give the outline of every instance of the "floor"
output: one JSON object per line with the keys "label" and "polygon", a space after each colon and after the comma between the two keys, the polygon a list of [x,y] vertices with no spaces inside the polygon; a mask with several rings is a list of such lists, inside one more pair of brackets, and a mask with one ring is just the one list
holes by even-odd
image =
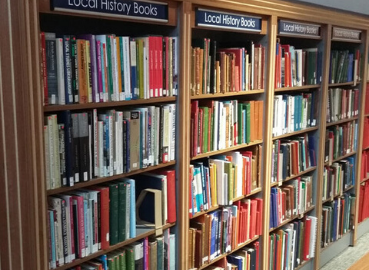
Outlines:
{"label": "floor", "polygon": [[369,269],[369,233],[366,233],[357,241],[357,245],[354,247],[350,247],[343,252],[338,256],[329,262],[320,269],[321,270],[367,270]]}

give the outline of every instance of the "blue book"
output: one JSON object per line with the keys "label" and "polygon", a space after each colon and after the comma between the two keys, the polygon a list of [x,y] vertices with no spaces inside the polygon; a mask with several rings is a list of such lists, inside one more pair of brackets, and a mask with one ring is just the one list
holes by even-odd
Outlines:
{"label": "blue book", "polygon": [[347,78],[347,82],[352,82],[353,80],[353,66],[354,56],[353,54],[349,54],[348,57],[348,67]]}
{"label": "blue book", "polygon": [[[202,211],[203,205],[203,195],[202,190],[197,190],[200,188],[197,188],[196,199],[197,210],[198,212]],[[198,179],[197,178],[201,177],[201,173],[199,168],[197,167],[195,167],[194,170],[195,183],[197,183]]]}
{"label": "blue book", "polygon": [[89,218],[88,204],[88,200],[85,199],[83,200],[84,204],[84,212],[85,236],[85,243],[86,255],[90,253],[91,249],[91,247],[89,247]]}
{"label": "blue book", "polygon": [[53,263],[52,267],[53,269],[53,264],[55,269],[56,265],[56,254],[55,237],[55,229],[54,212],[53,210],[49,210],[50,226],[50,231],[51,245],[52,265]]}
{"label": "blue book", "polygon": [[[103,100],[108,100],[108,89],[106,89],[105,85],[107,85],[107,82],[105,80],[105,76],[108,77],[105,73],[105,68],[107,64],[106,62],[105,64],[105,59],[107,59],[107,54],[106,35],[97,35],[95,36],[96,42],[100,42],[100,46],[101,64],[101,70],[102,86],[102,90]],[[100,95],[100,99],[101,101],[101,97]],[[105,47],[105,51],[104,49]]]}
{"label": "blue book", "polygon": [[196,162],[198,163],[194,164],[196,170],[197,167],[200,171],[201,181],[202,186],[203,202],[204,208],[205,210],[208,209],[208,203],[207,199],[208,197],[206,183],[204,168],[203,163],[201,162]]}
{"label": "blue book", "polygon": [[139,95],[139,92],[137,82],[137,61],[136,54],[137,56],[136,47],[136,43],[135,39],[131,38],[130,41],[130,53],[131,59],[130,63],[131,71],[131,89],[132,99],[138,99]]}
{"label": "blue book", "polygon": [[107,255],[105,254],[95,259],[98,261],[102,264],[103,270],[108,270],[107,259]]}
{"label": "blue book", "polygon": [[237,269],[241,269],[241,270],[243,269],[243,265],[241,256],[232,255],[228,255],[227,258],[228,263],[230,263],[237,266]]}
{"label": "blue book", "polygon": [[130,184],[130,189],[131,187],[130,194],[130,238],[132,238],[136,237],[136,203],[135,184],[135,180],[126,178],[123,178],[122,180]]}

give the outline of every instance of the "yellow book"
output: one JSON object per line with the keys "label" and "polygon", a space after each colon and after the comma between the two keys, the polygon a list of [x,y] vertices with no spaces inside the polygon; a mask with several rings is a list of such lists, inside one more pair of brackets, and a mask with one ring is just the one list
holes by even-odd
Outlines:
{"label": "yellow book", "polygon": [[85,73],[86,71],[86,85],[88,102],[92,102],[92,82],[91,71],[91,67],[90,48],[90,43],[87,39],[85,42],[86,46],[85,52],[86,66]]}

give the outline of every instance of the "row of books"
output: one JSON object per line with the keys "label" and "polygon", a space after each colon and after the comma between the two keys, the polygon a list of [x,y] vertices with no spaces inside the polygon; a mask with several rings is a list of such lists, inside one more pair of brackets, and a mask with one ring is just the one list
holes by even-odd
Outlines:
{"label": "row of books", "polygon": [[168,104],[158,107],[152,106],[123,111],[110,110],[104,111],[93,110],[84,112],[74,113],[67,110],[57,114],[47,115],[45,118],[44,135],[47,189],[53,189],[63,186],[72,186],[76,183],[90,180],[99,177],[113,176],[175,160],[175,142],[176,104]]}
{"label": "row of books", "polygon": [[338,125],[333,126],[328,128],[326,133],[325,156],[325,162],[329,162],[330,165],[333,160],[338,158],[341,156],[351,153],[357,149],[357,134],[358,126],[357,121],[353,121],[344,124]]}
{"label": "row of books", "polygon": [[283,180],[294,175],[296,175],[306,170],[311,167],[316,166],[315,138],[306,134],[288,139],[278,140],[273,140],[272,153],[272,171],[271,182],[278,182]]}
{"label": "row of books", "polygon": [[248,199],[236,202],[232,205],[226,206],[221,209],[215,211],[201,216],[190,221],[189,240],[189,268],[198,268],[210,262],[222,254],[230,252],[247,241],[261,235],[262,225],[263,200],[258,198],[256,199]]}
{"label": "row of books", "polygon": [[[369,148],[369,117],[365,117],[363,123],[364,127],[363,125],[363,137],[362,148],[364,149]],[[369,92],[369,89],[368,90]]]}
{"label": "row of books", "polygon": [[318,51],[318,48],[297,49],[291,45],[283,45],[279,42],[277,42],[276,53],[276,61],[275,88],[290,87],[295,87],[305,85],[311,85],[320,84],[322,79],[322,53]]}
{"label": "row of books", "polygon": [[178,62],[177,58],[178,50],[178,40],[174,37],[149,36],[136,38],[117,36],[113,34],[103,35],[94,35],[90,34],[75,36],[41,32],[42,74],[45,105],[115,101],[176,95],[178,88]]}
{"label": "row of books", "polygon": [[361,181],[369,177],[369,149],[362,152],[362,156],[361,173]]}
{"label": "row of books", "polygon": [[219,205],[229,205],[236,199],[240,199],[241,197],[249,194],[254,190],[261,186],[260,177],[261,179],[261,154],[262,148],[259,144],[248,151],[240,151],[230,152],[229,154],[216,156],[203,162],[197,162],[190,165],[190,179],[189,183],[190,187],[189,210],[190,217],[201,211],[208,210]]}
{"label": "row of books", "polygon": [[299,177],[294,180],[292,180],[290,184],[279,187],[274,187],[271,189],[270,216],[270,229],[278,227],[283,221],[294,218],[304,213],[308,209],[313,206],[312,185],[312,176],[306,176],[302,177]]}
{"label": "row of books", "polygon": [[197,95],[213,93],[220,93],[246,91],[264,88],[264,79],[265,47],[259,44],[255,44],[251,41],[243,42],[244,46],[236,46],[239,44],[220,44],[216,41],[209,38],[195,39],[192,42],[191,53],[191,82],[190,86],[192,96]]}
{"label": "row of books", "polygon": [[222,269],[231,269],[231,270],[235,269],[256,270],[260,269],[259,268],[259,243],[260,242],[256,241],[250,247],[246,247],[241,249],[238,251],[227,256],[226,261],[227,259],[227,268],[219,268]]}
{"label": "row of books", "polygon": [[346,233],[353,228],[355,213],[355,204],[356,198],[354,194],[345,193],[340,197],[324,205],[323,204],[322,220],[322,224],[321,247],[326,247],[329,243],[337,241],[339,239]]}
{"label": "row of books", "polygon": [[306,216],[305,218],[288,224],[269,236],[269,242],[270,246],[269,251],[269,270],[282,270],[280,269],[292,270],[296,268],[304,262],[309,260],[315,256],[315,247],[317,236],[317,218],[313,216]]}
{"label": "row of books", "polygon": [[323,201],[338,195],[342,194],[347,189],[355,185],[355,161],[354,157],[348,157],[347,159],[338,161],[339,162],[335,162],[330,166],[325,166],[323,174],[323,189],[322,193],[323,195],[322,199]]}
{"label": "row of books", "polygon": [[359,206],[358,217],[358,221],[359,223],[363,221],[369,217],[369,182],[365,182],[360,185],[360,192],[359,203],[358,208]]}
{"label": "row of books", "polygon": [[301,130],[309,127],[313,127],[317,125],[318,97],[317,93],[313,92],[312,93],[308,93],[293,95],[274,95],[273,131],[273,136],[278,136],[292,132]]}
{"label": "row of books", "polygon": [[[155,223],[154,214],[160,208],[162,214],[160,222],[164,224],[176,221],[175,181],[175,170],[160,172],[163,174],[142,174],[133,179],[124,178],[105,185],[96,186],[67,193],[48,197],[49,256],[51,269],[73,261],[78,258],[82,258],[101,250],[107,249],[111,245],[136,237],[136,217],[148,223]],[[143,199],[142,206],[137,208],[138,212],[136,216],[136,199],[144,189],[154,189],[161,192],[159,204],[148,196]]]}
{"label": "row of books", "polygon": [[70,269],[68,270],[144,270],[162,270],[166,269],[171,270],[175,270],[176,260],[176,254],[175,250],[176,242],[176,238],[175,234],[170,234],[169,229],[164,231],[163,235],[155,238],[145,238],[141,241],[135,242],[125,247],[103,255],[97,258]]}
{"label": "row of books", "polygon": [[346,50],[342,50],[340,51],[336,50],[332,50],[331,53],[330,65],[329,82],[333,84],[335,83],[354,82],[354,84],[360,81],[361,54],[359,50],[352,51]]}
{"label": "row of books", "polygon": [[332,88],[328,88],[328,95],[327,118],[327,122],[333,122],[353,117],[358,116],[359,110],[359,89],[350,89]]}
{"label": "row of books", "polygon": [[236,100],[224,101],[209,100],[205,101],[191,101],[191,155],[195,156],[199,154],[223,149],[240,144],[249,143],[258,140],[262,140],[263,112],[263,101],[246,101],[244,102]]}

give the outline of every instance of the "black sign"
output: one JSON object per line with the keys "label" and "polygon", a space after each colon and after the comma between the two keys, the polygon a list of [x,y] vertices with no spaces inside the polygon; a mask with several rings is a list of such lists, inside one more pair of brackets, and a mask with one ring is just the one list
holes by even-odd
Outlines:
{"label": "black sign", "polygon": [[320,30],[321,26],[319,25],[309,24],[296,22],[281,20],[279,22],[279,28],[278,30],[279,34],[290,35],[311,36],[320,37]]}
{"label": "black sign", "polygon": [[333,39],[337,39],[356,40],[361,40],[361,31],[357,30],[348,29],[336,27],[333,27],[332,37]]}
{"label": "black sign", "polygon": [[246,31],[251,31],[260,32],[261,30],[262,19],[259,17],[246,16],[234,14],[208,10],[200,9],[196,9],[196,25],[201,26],[213,27],[217,28],[230,29],[234,29]]}
{"label": "black sign", "polygon": [[54,10],[82,13],[91,14],[102,14],[112,16],[121,17],[138,18],[142,20],[158,21],[167,22],[168,20],[168,6],[166,3],[150,2],[137,1],[127,0],[51,0],[51,5]]}

